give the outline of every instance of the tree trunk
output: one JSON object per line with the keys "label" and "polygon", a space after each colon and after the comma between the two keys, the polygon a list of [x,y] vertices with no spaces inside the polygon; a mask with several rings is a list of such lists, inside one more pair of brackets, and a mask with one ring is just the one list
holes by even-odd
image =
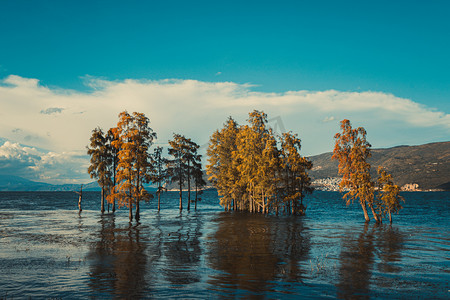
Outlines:
{"label": "tree trunk", "polygon": [[83,185],[81,185],[80,190],[80,192],[78,192],[79,196],[78,204],[79,212],[80,214],[82,210],[81,204],[82,200],[82,189]]}
{"label": "tree trunk", "polygon": [[161,192],[159,188],[158,193],[158,211],[160,211],[160,196]]}
{"label": "tree trunk", "polygon": [[129,201],[129,220],[131,224],[133,218],[132,205],[132,200],[130,196]]}
{"label": "tree trunk", "polygon": [[[114,156],[113,160],[114,158],[113,171],[113,185],[112,189],[114,190],[116,183],[116,159]],[[112,206],[112,212],[115,213],[115,198],[113,198],[112,201],[113,201]]]}
{"label": "tree trunk", "polygon": [[361,203],[362,208],[364,213],[365,221],[365,222],[369,222],[370,220],[367,210],[366,205],[365,203]]}
{"label": "tree trunk", "polygon": [[377,223],[381,223],[381,221],[382,221],[380,216],[375,212],[373,205],[369,205],[370,208],[372,212],[374,218]]}
{"label": "tree trunk", "polygon": [[188,201],[187,210],[190,211],[190,201],[191,203],[190,194],[190,166],[188,161],[188,172],[187,176],[188,192]]}
{"label": "tree trunk", "polygon": [[389,210],[388,212],[390,224],[392,224],[392,220],[391,211]]}
{"label": "tree trunk", "polygon": [[196,183],[195,188],[195,210],[197,210],[198,193],[198,188]]}
{"label": "tree trunk", "polygon": [[140,207],[139,202],[140,202],[138,198],[136,202],[136,207],[135,220],[138,222],[140,219]]}
{"label": "tree trunk", "polygon": [[181,212],[183,208],[182,205],[182,182],[180,177],[179,184],[179,208]]}
{"label": "tree trunk", "polygon": [[137,170],[136,189],[136,198],[135,196],[136,203],[136,207],[135,220],[138,222],[140,218],[140,209],[139,205],[141,192],[141,187],[140,183],[141,183],[140,173],[140,169],[138,166]]}
{"label": "tree trunk", "polygon": [[103,214],[105,210],[104,205],[104,187],[102,187],[101,194],[101,213]]}
{"label": "tree trunk", "polygon": [[265,212],[265,201],[264,192],[262,192],[262,209],[263,215]]}

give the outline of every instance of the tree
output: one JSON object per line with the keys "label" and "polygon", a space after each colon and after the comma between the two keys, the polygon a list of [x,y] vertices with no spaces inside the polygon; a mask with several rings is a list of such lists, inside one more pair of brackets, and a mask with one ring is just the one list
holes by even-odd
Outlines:
{"label": "tree", "polygon": [[158,211],[160,211],[160,199],[161,193],[165,191],[164,185],[166,181],[168,176],[167,171],[165,167],[167,163],[167,159],[166,159],[162,156],[162,152],[163,148],[161,147],[156,147],[154,150],[153,157],[152,157],[154,165],[154,171],[152,175],[152,179],[151,180],[153,184],[157,184],[158,205]]}
{"label": "tree", "polygon": [[195,173],[198,168],[201,168],[201,155],[198,154],[199,145],[190,139],[185,139],[184,154],[184,158],[186,170],[188,187],[188,205],[187,209],[189,212],[190,208],[191,198],[190,196],[191,188],[191,178],[195,178]]}
{"label": "tree", "polygon": [[379,177],[378,180],[379,192],[377,196],[380,205],[381,215],[388,215],[390,223],[392,224],[392,213],[398,213],[400,209],[402,209],[400,202],[405,200],[400,194],[400,190],[399,186],[393,183],[391,174],[387,173],[387,172],[383,167],[379,167],[378,170]]}
{"label": "tree", "polygon": [[116,184],[116,179],[117,167],[119,162],[119,158],[118,154],[121,148],[121,141],[119,135],[119,131],[117,127],[114,127],[109,129],[106,135],[106,148],[108,155],[110,159],[109,171],[111,180],[110,181],[109,189],[108,194],[106,198],[108,202],[108,212],[109,210],[109,204],[112,203],[112,212],[114,213],[116,208],[115,207],[115,202],[114,197],[110,196],[113,194],[113,190]]}
{"label": "tree", "polygon": [[223,129],[215,131],[211,137],[207,151],[208,163],[206,166],[206,171],[209,176],[209,180],[217,190],[220,197],[220,204],[228,210],[230,210],[232,206],[234,210],[238,210],[237,200],[241,198],[243,190],[238,183],[239,181],[239,173],[237,169],[238,163],[235,161],[237,148],[237,135],[240,129],[238,125],[233,118],[229,117],[225,124]]}
{"label": "tree", "polygon": [[183,145],[182,141],[184,137],[178,134],[173,133],[173,140],[169,140],[169,147],[168,152],[172,157],[172,159],[167,160],[167,169],[170,180],[172,182],[178,181],[179,185],[179,206],[180,212],[183,208],[182,203],[182,190],[184,185],[185,177],[185,170],[183,156]]}
{"label": "tree", "polygon": [[194,142],[190,139],[178,134],[174,134],[173,140],[169,141],[170,148],[169,149],[169,154],[174,158],[168,162],[168,171],[171,178],[172,182],[177,181],[179,182],[180,196],[180,210],[182,210],[182,189],[186,181],[188,190],[188,203],[187,208],[188,212],[190,209],[191,197],[190,199],[191,182],[191,178],[193,175],[193,169],[195,164],[200,162],[200,157],[197,152],[199,145]]}
{"label": "tree", "polygon": [[104,213],[105,209],[104,205],[105,195],[105,189],[111,185],[111,178],[109,170],[109,166],[111,163],[111,158],[108,154],[106,144],[106,139],[104,134],[101,128],[97,127],[92,131],[92,135],[90,139],[90,143],[87,149],[88,149],[87,153],[91,156],[90,163],[91,163],[87,170],[92,178],[96,178],[98,183],[101,188],[101,212]]}
{"label": "tree", "polygon": [[[193,167],[193,174],[195,189],[195,210],[197,210],[197,202],[201,200],[198,196],[202,194],[203,192],[202,188],[207,184],[203,178],[203,174],[202,167],[201,163],[195,162]],[[201,156],[198,157],[201,159]]]}
{"label": "tree", "polygon": [[112,195],[113,199],[117,199],[119,207],[126,206],[129,208],[129,218],[131,223],[133,217],[132,210],[134,205],[136,206],[135,219],[139,222],[140,216],[140,201],[144,200],[147,201],[153,197],[148,193],[143,186],[151,180],[152,167],[149,149],[156,137],[156,133],[149,127],[149,119],[142,113],[135,112],[131,115],[124,111],[119,114],[119,121],[117,125],[121,148],[118,154],[119,162],[117,168],[117,182]]}
{"label": "tree", "polygon": [[262,194],[264,193],[263,187],[260,183],[261,176],[258,176],[258,171],[264,166],[263,157],[263,152],[266,147],[266,143],[269,137],[270,132],[266,125],[267,125],[267,115],[263,112],[255,110],[249,114],[249,117],[248,121],[250,126],[246,125],[240,128],[236,138],[237,140],[237,148],[234,154],[233,160],[237,162],[237,167],[240,177],[239,184],[245,187],[247,202],[240,205],[246,206],[250,212],[257,212],[264,207],[263,198]]}
{"label": "tree", "polygon": [[339,190],[350,189],[343,197],[348,205],[355,200],[358,200],[362,207],[366,223],[370,220],[367,210],[367,205],[371,209],[375,220],[380,223],[379,217],[375,211],[374,202],[374,184],[371,179],[370,172],[370,164],[366,161],[371,155],[370,149],[371,145],[366,141],[366,130],[362,127],[353,129],[349,120],[345,119],[341,121],[341,127],[342,133],[335,134],[335,145],[332,158],[339,161],[339,174],[343,175]]}
{"label": "tree", "polygon": [[279,143],[272,130],[267,124],[267,115],[261,111],[255,110],[249,114],[248,125],[240,126],[230,117],[224,125],[223,129],[215,131],[211,137],[207,151],[208,161],[206,168],[209,179],[217,189],[220,197],[220,204],[227,210],[246,210],[252,212],[269,213],[272,208],[277,213],[280,206],[284,204],[288,213],[300,214],[304,212],[303,199],[306,194],[312,192],[311,180],[307,173],[312,167],[312,162],[300,156],[300,139],[291,133],[287,134],[281,141],[282,149],[277,148]]}
{"label": "tree", "polygon": [[289,132],[281,134],[281,160],[282,162],[280,176],[282,180],[282,189],[281,191],[284,202],[291,214],[305,214],[306,207],[303,204],[303,199],[306,194],[312,193],[311,180],[308,174],[308,170],[312,169],[312,162],[300,155],[301,141],[296,134]]}

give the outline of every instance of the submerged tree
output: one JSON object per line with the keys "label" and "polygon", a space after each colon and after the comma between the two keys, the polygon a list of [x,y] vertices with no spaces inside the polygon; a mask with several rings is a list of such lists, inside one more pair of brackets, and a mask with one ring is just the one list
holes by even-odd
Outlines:
{"label": "submerged tree", "polygon": [[156,147],[154,150],[153,156],[152,157],[154,166],[151,180],[153,184],[157,184],[157,190],[156,192],[158,196],[158,211],[160,211],[160,201],[161,193],[165,191],[166,190],[164,186],[167,180],[168,176],[167,171],[165,167],[167,163],[167,159],[166,159],[162,156],[162,152],[163,148],[161,147]]}
{"label": "submerged tree", "polygon": [[374,204],[374,185],[371,180],[370,171],[370,164],[366,161],[371,155],[370,149],[371,145],[366,141],[366,130],[362,127],[353,129],[349,120],[345,119],[341,123],[341,128],[342,132],[335,135],[335,145],[332,158],[339,161],[339,173],[343,176],[340,185],[340,190],[348,189],[349,190],[344,196],[348,205],[355,200],[358,200],[362,208],[366,222],[370,220],[367,210],[367,205],[372,211],[375,219],[378,223],[379,219],[375,211]]}
{"label": "submerged tree", "polygon": [[[299,154],[300,148],[300,140],[290,133],[284,136],[279,143],[272,130],[267,124],[267,115],[263,112],[255,110],[249,114],[248,125],[238,126],[232,118],[228,119],[222,130],[213,132],[207,152],[208,158],[207,173],[212,184],[216,187],[221,198],[220,203],[226,210],[243,210],[266,213],[273,209],[277,213],[280,208],[284,206],[287,213],[299,214],[304,213],[303,198],[307,193],[312,192],[311,181],[307,172],[312,166],[311,162]],[[277,148],[281,143],[281,149]]]}
{"label": "submerged tree", "polygon": [[215,131],[211,137],[209,145],[207,150],[208,162],[206,169],[209,179],[217,190],[220,197],[220,204],[228,210],[232,209],[237,210],[238,208],[237,201],[241,196],[243,192],[239,185],[239,172],[237,168],[238,163],[235,161],[236,157],[233,153],[237,152],[237,135],[239,131],[239,127],[233,118],[229,117],[225,124],[223,129]]}
{"label": "submerged tree", "polygon": [[303,204],[303,200],[306,195],[312,193],[313,189],[311,186],[311,179],[308,174],[308,172],[312,167],[312,162],[306,158],[300,155],[301,141],[296,134],[289,132],[282,134],[281,141],[281,159],[282,165],[281,174],[281,182],[283,201],[288,209],[290,208],[292,214],[305,214],[306,207]]}
{"label": "submerged tree", "polygon": [[134,205],[136,206],[135,219],[139,222],[140,216],[140,201],[148,201],[152,197],[143,186],[150,181],[150,175],[152,172],[152,166],[150,158],[149,149],[156,137],[156,135],[149,126],[149,120],[144,114],[135,112],[131,115],[125,111],[119,114],[118,130],[121,147],[118,153],[119,162],[117,168],[117,182],[112,195],[113,198],[118,200],[119,207],[126,206],[129,208],[129,218],[131,223],[133,217],[132,210]]}
{"label": "submerged tree", "polygon": [[111,178],[107,197],[106,198],[108,202],[108,211],[109,209],[109,204],[112,204],[112,212],[114,213],[116,208],[115,203],[115,199],[111,196],[114,192],[114,188],[116,185],[117,167],[119,163],[119,152],[121,148],[121,140],[119,135],[119,131],[117,127],[114,127],[109,129],[106,135],[106,140],[107,144],[106,145],[108,154],[110,158],[110,163],[111,163],[109,167],[110,177]]}
{"label": "submerged tree", "polygon": [[200,163],[200,157],[197,153],[199,146],[190,139],[178,134],[174,134],[173,139],[169,141],[169,154],[173,157],[167,163],[168,176],[169,176],[172,182],[178,182],[179,186],[179,190],[180,202],[179,207],[181,211],[183,207],[182,202],[182,190],[186,182],[188,189],[188,202],[187,209],[190,210],[190,206],[191,200],[190,196],[191,184],[191,178],[194,174],[194,165]]}
{"label": "submerged tree", "polygon": [[90,163],[91,163],[88,169],[91,178],[96,178],[98,183],[101,188],[101,212],[104,213],[105,209],[104,203],[105,201],[105,191],[107,187],[111,185],[111,177],[110,170],[111,158],[108,152],[106,138],[101,128],[97,127],[92,131],[92,135],[90,139],[90,143],[87,149],[88,149],[87,153],[91,156]]}
{"label": "submerged tree", "polygon": [[[197,203],[202,199],[199,197],[203,192],[203,187],[206,186],[206,182],[203,178],[203,174],[202,167],[201,163],[197,162],[194,165],[193,172],[193,176],[195,188],[195,210],[197,210]],[[201,156],[198,157],[201,159]]]}
{"label": "submerged tree", "polygon": [[392,176],[383,168],[379,166],[378,171],[379,176],[378,181],[379,191],[377,196],[380,207],[380,215],[388,215],[390,223],[392,223],[392,213],[398,213],[400,209],[402,209],[400,202],[405,200],[400,194],[400,190],[399,186],[394,184],[392,180]]}
{"label": "submerged tree", "polygon": [[375,194],[375,183],[371,180],[370,169],[371,167],[367,160],[371,155],[370,151],[371,145],[366,141],[366,130],[362,127],[355,129],[352,128],[349,120],[345,119],[341,121],[341,127],[342,133],[335,134],[335,146],[332,158],[339,161],[339,174],[343,175],[340,187],[341,191],[348,188],[348,192],[344,196],[348,204],[357,199],[361,205],[363,210],[366,223],[370,220],[367,210],[367,206],[371,209],[373,216],[377,223],[382,222],[382,216],[388,214],[392,223],[391,213],[396,213],[401,209],[400,200],[404,200],[399,194],[400,188],[393,183],[391,175],[386,172],[383,168],[379,168],[378,172],[380,176],[378,183],[379,188],[378,195]]}
{"label": "submerged tree", "polygon": [[185,177],[185,169],[183,157],[183,152],[182,141],[184,137],[178,134],[173,134],[173,140],[169,140],[169,147],[168,152],[172,159],[167,159],[167,171],[171,182],[178,182],[179,186],[179,206],[180,212],[183,208],[182,201],[182,190],[184,185]]}

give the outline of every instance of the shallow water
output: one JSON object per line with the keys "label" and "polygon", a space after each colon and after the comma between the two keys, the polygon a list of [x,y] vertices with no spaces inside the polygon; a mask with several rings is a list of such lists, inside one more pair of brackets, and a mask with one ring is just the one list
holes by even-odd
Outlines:
{"label": "shallow water", "polygon": [[128,223],[128,211],[124,209],[112,214],[99,214],[99,192],[84,193],[83,212],[79,215],[77,209],[77,194],[68,192],[0,192],[0,297],[13,298],[200,298],[339,298],[437,298],[448,299],[450,295],[450,240],[449,211],[450,192],[404,194],[407,200],[400,215],[394,215],[394,226],[370,224],[365,225],[359,205],[345,206],[338,192],[316,192],[308,200],[307,216],[302,217],[253,215],[245,213],[225,213],[217,204],[216,191],[206,191],[197,211],[178,211],[178,194],[172,191],[163,195],[161,213],[155,211],[156,203],[142,205],[141,223]]}

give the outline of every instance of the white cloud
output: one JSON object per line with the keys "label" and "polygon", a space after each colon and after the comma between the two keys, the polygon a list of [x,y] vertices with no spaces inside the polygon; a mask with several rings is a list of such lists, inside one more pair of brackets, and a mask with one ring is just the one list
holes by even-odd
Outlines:
{"label": "white cloud", "polygon": [[266,93],[253,91],[251,85],[244,85],[231,82],[207,82],[171,79],[155,81],[141,80],[108,81],[87,76],[83,80],[92,88],[92,92],[83,93],[71,90],[51,89],[40,85],[38,80],[12,75],[0,81],[0,136],[8,140],[49,150],[41,155],[39,171],[44,172],[42,168],[47,168],[56,174],[65,174],[63,171],[57,172],[55,168],[68,158],[82,164],[71,171],[80,173],[74,177],[87,179],[85,150],[92,129],[98,126],[107,129],[117,124],[117,114],[123,110],[144,112],[150,119],[152,127],[158,135],[158,143],[165,145],[174,132],[185,134],[201,144],[205,144],[214,130],[222,126],[228,116],[233,116],[240,124],[245,123],[249,112],[255,109],[264,110],[270,117],[281,121],[286,130],[297,132],[302,139],[304,154],[315,154],[332,150],[333,136],[338,130],[338,120],[349,118],[355,126],[364,126],[368,132],[368,138],[374,147],[381,147],[402,144],[417,144],[448,139],[450,132],[450,115],[424,106],[411,100],[380,92],[341,92],[333,90],[323,91],[290,91],[282,93]]}
{"label": "white cloud", "polygon": [[58,184],[69,183],[77,183],[81,180],[85,181],[86,177],[86,172],[88,165],[87,156],[76,153],[65,152],[59,153],[42,151],[35,148],[23,146],[17,143],[6,141],[0,147],[0,174],[11,174],[33,180]]}
{"label": "white cloud", "polygon": [[335,117],[333,116],[327,116],[329,117],[326,117],[321,121],[325,123],[331,122],[335,120]]}

